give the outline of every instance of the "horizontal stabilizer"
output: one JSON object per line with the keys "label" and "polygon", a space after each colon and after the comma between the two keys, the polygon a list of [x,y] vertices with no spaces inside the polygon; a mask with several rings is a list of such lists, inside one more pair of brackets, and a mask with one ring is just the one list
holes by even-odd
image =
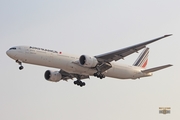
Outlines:
{"label": "horizontal stabilizer", "polygon": [[161,66],[148,69],[144,70],[140,71],[144,73],[149,73],[157,71],[168,67],[173,66],[170,64],[166,65]]}

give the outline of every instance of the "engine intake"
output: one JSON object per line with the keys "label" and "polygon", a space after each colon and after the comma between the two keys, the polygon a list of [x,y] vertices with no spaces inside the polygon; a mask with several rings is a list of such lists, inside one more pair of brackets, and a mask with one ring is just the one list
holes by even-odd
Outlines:
{"label": "engine intake", "polygon": [[91,57],[86,55],[81,55],[79,59],[80,66],[81,65],[85,67],[95,67],[98,63],[97,59],[95,57]]}
{"label": "engine intake", "polygon": [[62,79],[62,75],[58,72],[60,71],[57,71],[47,70],[44,74],[45,79],[49,81],[56,82],[58,82]]}

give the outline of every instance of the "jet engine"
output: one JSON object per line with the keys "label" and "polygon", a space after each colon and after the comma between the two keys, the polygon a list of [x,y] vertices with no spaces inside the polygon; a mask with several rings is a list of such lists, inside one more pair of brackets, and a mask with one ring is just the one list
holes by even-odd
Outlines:
{"label": "jet engine", "polygon": [[91,57],[86,55],[81,55],[79,59],[80,66],[81,65],[85,67],[95,67],[98,63],[97,59],[95,57]]}
{"label": "jet engine", "polygon": [[49,81],[56,82],[58,82],[62,79],[62,75],[58,72],[60,71],[57,71],[47,70],[44,74],[45,79]]}

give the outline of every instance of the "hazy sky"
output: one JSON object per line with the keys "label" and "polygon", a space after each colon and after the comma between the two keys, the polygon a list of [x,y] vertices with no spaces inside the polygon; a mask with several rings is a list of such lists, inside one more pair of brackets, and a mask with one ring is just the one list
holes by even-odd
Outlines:
{"label": "hazy sky", "polygon": [[[0,0],[0,45],[1,67],[0,72],[1,76],[0,85],[0,119],[3,120],[121,120],[179,120],[180,116],[179,112],[180,108],[180,74],[179,76],[180,59],[179,55],[180,49],[180,11],[180,0],[123,0],[91,0],[87,1],[83,0],[33,0],[29,1],[21,0]],[[18,45],[29,45],[61,51],[80,55],[85,54],[93,56],[132,45],[171,33],[174,35],[149,45],[150,49],[148,68],[171,63],[175,66],[157,72],[151,77],[134,80],[122,80],[110,78],[100,79],[93,77],[89,80],[85,80],[86,86],[81,88],[73,84],[71,80],[67,82],[63,81],[56,83],[49,82],[44,79],[44,72],[49,69],[59,70],[52,68],[24,64],[25,69],[19,72],[19,66],[11,59],[5,53],[10,47]],[[170,115],[163,115],[158,113],[158,108],[162,106],[167,106],[172,108]],[[119,63],[132,64],[139,54],[134,54],[122,60],[118,61]]]}

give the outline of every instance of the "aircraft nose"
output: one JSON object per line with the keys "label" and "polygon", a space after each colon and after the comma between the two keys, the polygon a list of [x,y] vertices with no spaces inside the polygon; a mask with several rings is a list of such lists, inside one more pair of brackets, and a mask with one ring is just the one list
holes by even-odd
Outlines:
{"label": "aircraft nose", "polygon": [[7,50],[6,53],[11,59],[13,56],[14,56],[11,50]]}
{"label": "aircraft nose", "polygon": [[7,49],[6,53],[9,57],[10,55],[10,51],[8,50]]}

